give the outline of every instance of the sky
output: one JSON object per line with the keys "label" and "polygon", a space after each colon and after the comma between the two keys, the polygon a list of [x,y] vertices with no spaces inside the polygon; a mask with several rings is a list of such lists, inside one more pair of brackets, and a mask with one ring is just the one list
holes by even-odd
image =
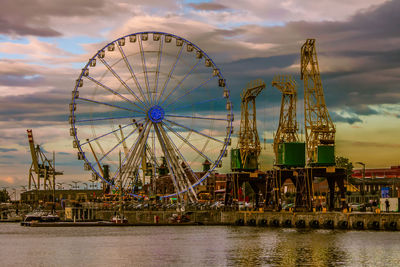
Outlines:
{"label": "sky", "polygon": [[[267,87],[257,99],[258,128],[261,138],[271,140],[278,124],[280,94],[270,86],[273,76],[279,74],[291,74],[297,82],[299,94],[298,109],[299,123],[303,123],[303,85],[300,79],[300,47],[307,38],[316,38],[318,57],[327,106],[336,127],[336,155],[347,157],[353,162],[364,162],[367,168],[400,165],[400,67],[400,16],[400,1],[372,0],[299,0],[276,1],[268,0],[218,0],[212,1],[192,0],[145,0],[126,1],[112,0],[29,0],[3,0],[0,17],[0,187],[18,187],[27,184],[29,167],[31,163],[26,129],[33,129],[35,141],[51,156],[53,150],[56,154],[57,168],[65,172],[57,179],[67,184],[73,181],[88,181],[91,177],[89,173],[83,171],[82,163],[77,161],[76,152],[72,147],[68,121],[71,92],[82,68],[96,51],[111,41],[128,34],[145,31],[160,31],[175,34],[193,42],[208,54],[218,66],[226,79],[234,106],[235,118],[240,117],[240,93],[249,81],[259,78],[266,82]],[[271,168],[273,155],[271,143],[267,142],[261,156],[261,169]],[[237,134],[239,123],[236,119],[235,124]]]}

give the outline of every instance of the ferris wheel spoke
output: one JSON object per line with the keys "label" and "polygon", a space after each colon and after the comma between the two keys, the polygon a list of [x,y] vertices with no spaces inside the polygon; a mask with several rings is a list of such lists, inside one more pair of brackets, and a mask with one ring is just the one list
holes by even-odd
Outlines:
{"label": "ferris wheel spoke", "polygon": [[89,102],[91,103],[104,105],[116,108],[125,110],[133,112],[139,112],[139,111],[123,107],[117,105],[111,104],[104,102],[94,100],[85,98],[79,97],[78,100],[83,100],[81,101]]}
{"label": "ferris wheel spoke", "polygon": [[144,111],[143,107],[140,106],[130,100],[119,93],[115,91],[109,87],[103,84],[92,77],[90,76],[85,76],[86,78],[95,83],[106,90],[119,97],[125,101],[131,104],[132,104],[140,109]]}
{"label": "ferris wheel spoke", "polygon": [[161,124],[160,129],[165,138],[168,138],[170,145],[171,143],[171,148],[175,150],[175,154],[179,157],[179,155],[181,159],[184,163],[185,165],[185,169],[178,161],[178,166],[179,166],[183,175],[182,176],[183,183],[186,184],[186,189],[188,190],[190,189],[197,200],[197,196],[194,190],[191,182],[185,170],[186,167],[191,173],[194,179],[197,181],[199,180],[198,176],[197,176],[188,163],[185,158],[176,146],[169,135],[167,133]]}
{"label": "ferris wheel spoke", "polygon": [[121,78],[114,70],[103,58],[99,58],[100,60],[104,65],[114,76],[127,90],[129,92],[140,102],[142,103],[144,107],[148,106],[140,99],[137,96],[133,91]]}
{"label": "ferris wheel spoke", "polygon": [[163,116],[168,117],[185,118],[189,119],[193,119],[208,120],[212,120],[225,121],[229,121],[228,119],[216,118],[205,117],[193,116],[174,115],[170,114],[166,114]]}
{"label": "ferris wheel spoke", "polygon": [[[141,167],[139,165],[139,168],[135,169],[134,174],[135,172],[135,178],[132,185],[132,191],[133,193],[136,188],[136,185],[138,181],[139,175],[139,170],[137,170]],[[125,183],[129,182],[128,181],[128,179],[124,180],[126,181]]]}
{"label": "ferris wheel spoke", "polygon": [[[146,151],[149,156],[149,157],[155,165],[157,167],[159,167],[159,163],[158,165],[156,158],[155,150],[154,146],[148,145],[147,140],[146,141]],[[153,144],[154,142],[154,132],[152,132],[153,136],[152,138],[151,136],[151,140]],[[150,135],[149,136],[150,138]]]}
{"label": "ferris wheel spoke", "polygon": [[186,144],[200,155],[205,159],[209,161],[210,163],[215,164],[215,162],[208,157],[199,150],[192,144],[186,139],[176,131],[174,130],[169,126],[165,123],[163,122],[164,125],[173,133]]}
{"label": "ferris wheel spoke", "polygon": [[[126,154],[125,157],[123,161],[122,166],[127,166],[124,168],[129,170],[131,167],[129,166],[138,166],[133,163],[137,162],[136,159],[137,158],[139,154],[137,152],[140,145],[143,140],[144,135],[147,131],[149,123],[149,121],[146,121],[146,123],[144,127],[140,132],[139,136],[138,137],[130,149],[127,156]],[[116,176],[121,171],[119,167],[113,178],[114,180]],[[122,175],[126,178],[128,172],[127,172]],[[138,126],[135,130],[139,129],[139,127]]]}
{"label": "ferris wheel spoke", "polygon": [[157,95],[158,86],[159,78],[160,69],[162,56],[163,38],[160,38],[160,41],[158,53],[157,65],[155,79],[155,92],[152,99],[153,103],[155,103]]}
{"label": "ferris wheel spoke", "polygon": [[179,194],[181,190],[180,189],[173,170],[171,160],[171,156],[170,156],[167,148],[165,142],[161,136],[161,134],[158,128],[157,124],[154,124],[155,131],[159,142],[166,160],[168,167],[170,176],[171,176],[178,198],[180,198],[180,196]]}
{"label": "ferris wheel spoke", "polygon": [[[136,87],[137,87],[140,94],[143,100],[144,101],[148,104],[149,104],[144,95],[144,93],[141,87],[140,83],[139,83],[132,66],[128,60],[123,48],[119,45],[117,46],[122,57],[130,73],[132,78],[135,83]],[[137,97],[136,96],[131,89],[129,92],[135,97]]]}
{"label": "ferris wheel spoke", "polygon": [[205,137],[220,143],[225,144],[225,142],[217,139],[215,138],[200,132],[196,130],[189,127],[185,126],[173,121],[171,121],[167,119],[165,119],[165,121],[169,121],[168,122],[177,126],[185,129],[189,131],[194,132]]}
{"label": "ferris wheel spoke", "polygon": [[[110,117],[104,118],[88,119],[78,120],[74,121],[77,123],[86,122],[101,121],[106,120],[123,119],[127,119],[126,118],[130,119],[134,118],[131,116],[124,116],[120,117]],[[145,114],[142,115],[146,116]]]}
{"label": "ferris wheel spoke", "polygon": [[[135,83],[136,87],[137,87],[140,94],[144,101],[148,104],[149,104],[144,95],[144,93],[139,82],[138,81],[132,66],[128,60],[125,53],[123,49],[119,44],[118,46],[117,46],[122,57],[130,73],[132,78]],[[134,96],[136,95],[130,89],[130,93]]]}
{"label": "ferris wheel spoke", "polygon": [[[137,128],[136,128],[130,132],[127,136],[120,141],[111,149],[99,159],[99,163],[100,162],[106,157],[119,146],[127,139],[137,130],[139,129]],[[117,130],[119,130],[118,128]]]}
{"label": "ferris wheel spoke", "polygon": [[141,56],[142,65],[145,82],[146,89],[147,93],[147,102],[151,102],[151,96],[149,88],[149,82],[148,78],[147,69],[145,58],[145,56],[143,48],[142,39],[140,38],[138,38],[138,40]]}
{"label": "ferris wheel spoke", "polygon": [[201,61],[201,59],[198,60],[198,61],[190,70],[179,82],[170,92],[163,100],[159,105],[161,105],[166,102],[171,95],[176,89],[180,87],[180,86],[193,71],[194,71]]}
{"label": "ferris wheel spoke", "polygon": [[[224,97],[219,97],[215,98],[206,100],[200,101],[186,105],[182,105],[173,109],[172,109],[168,111],[173,111],[187,108],[193,106],[206,103],[211,102],[217,101],[225,99]],[[167,108],[166,111],[168,110]]]}
{"label": "ferris wheel spoke", "polygon": [[213,76],[207,80],[199,85],[200,86],[195,87],[188,91],[183,95],[179,97],[174,99],[173,101],[169,103],[165,106],[164,105],[164,109],[165,109],[175,103],[182,98],[186,96],[197,89],[200,88],[205,85],[209,82],[213,80],[213,79],[218,76]]}
{"label": "ferris wheel spoke", "polygon": [[[102,135],[85,142],[80,144],[82,146],[86,144],[90,143],[104,137],[116,132],[116,131],[120,131],[120,129],[119,127],[118,129],[108,132]],[[138,123],[136,122],[135,122],[128,124],[123,126],[122,128],[121,126],[121,129],[123,129],[136,123]],[[143,119],[142,119],[138,121],[139,122],[145,120]]]}
{"label": "ferris wheel spoke", "polygon": [[162,96],[171,78],[176,66],[180,59],[185,43],[183,43],[180,49],[178,55],[177,53],[176,59],[170,70],[166,80],[163,86],[162,91],[161,91],[157,101],[157,103],[159,103]]}

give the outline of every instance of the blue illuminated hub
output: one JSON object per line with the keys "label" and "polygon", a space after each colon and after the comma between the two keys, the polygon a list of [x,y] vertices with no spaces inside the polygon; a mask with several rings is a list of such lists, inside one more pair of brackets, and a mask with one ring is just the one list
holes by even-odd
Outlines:
{"label": "blue illuminated hub", "polygon": [[148,116],[151,121],[155,123],[161,122],[163,120],[164,116],[164,111],[161,107],[156,105],[156,106],[151,107],[148,112]]}

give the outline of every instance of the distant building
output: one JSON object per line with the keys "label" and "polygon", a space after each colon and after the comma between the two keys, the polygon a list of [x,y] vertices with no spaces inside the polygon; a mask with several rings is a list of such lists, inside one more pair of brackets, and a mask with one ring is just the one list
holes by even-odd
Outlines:
{"label": "distant building", "polygon": [[[392,166],[389,168],[378,168],[370,169],[372,168],[365,169],[365,178],[400,178],[400,166]],[[354,169],[353,172],[352,177],[355,178],[363,178],[363,169]]]}
{"label": "distant building", "polygon": [[[61,202],[61,200],[72,200],[81,202],[90,201],[102,196],[104,191],[100,189],[83,189],[81,190],[55,190],[54,194],[55,196],[55,202]],[[53,190],[30,190],[25,192],[21,193],[21,202],[24,203],[31,204],[41,202],[45,203],[46,202],[53,202]]]}
{"label": "distant building", "polygon": [[353,171],[351,184],[356,188],[356,192],[353,192],[350,197],[351,201],[356,202],[361,202],[364,198],[366,203],[371,199],[376,200],[381,197],[382,188],[389,189],[389,197],[400,197],[400,166],[392,166],[389,168],[371,168],[365,169],[365,174],[363,174],[364,169],[356,169]]}

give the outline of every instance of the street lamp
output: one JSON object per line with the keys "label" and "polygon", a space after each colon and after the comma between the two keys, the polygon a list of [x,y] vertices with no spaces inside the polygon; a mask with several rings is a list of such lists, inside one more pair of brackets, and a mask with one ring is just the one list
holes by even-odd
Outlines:
{"label": "street lamp", "polygon": [[85,185],[85,188],[83,189],[88,189],[88,184],[84,182],[85,183],[81,183]]}
{"label": "street lamp", "polygon": [[363,194],[362,198],[363,204],[365,201],[365,166],[366,164],[362,162],[356,162],[354,163],[362,165],[363,169],[362,170],[362,190]]}
{"label": "street lamp", "polygon": [[94,183],[98,180],[94,179],[92,179],[88,181],[91,182],[90,188],[91,187],[92,189],[96,189],[94,188],[97,187],[97,184],[95,187]]}
{"label": "street lamp", "polygon": [[78,181],[72,181],[73,184],[74,182],[74,188],[77,189],[78,189],[78,185],[76,185],[80,182]]}
{"label": "street lamp", "polygon": [[63,185],[65,183],[59,182],[58,182],[57,185],[59,190],[65,189],[63,187]]}

